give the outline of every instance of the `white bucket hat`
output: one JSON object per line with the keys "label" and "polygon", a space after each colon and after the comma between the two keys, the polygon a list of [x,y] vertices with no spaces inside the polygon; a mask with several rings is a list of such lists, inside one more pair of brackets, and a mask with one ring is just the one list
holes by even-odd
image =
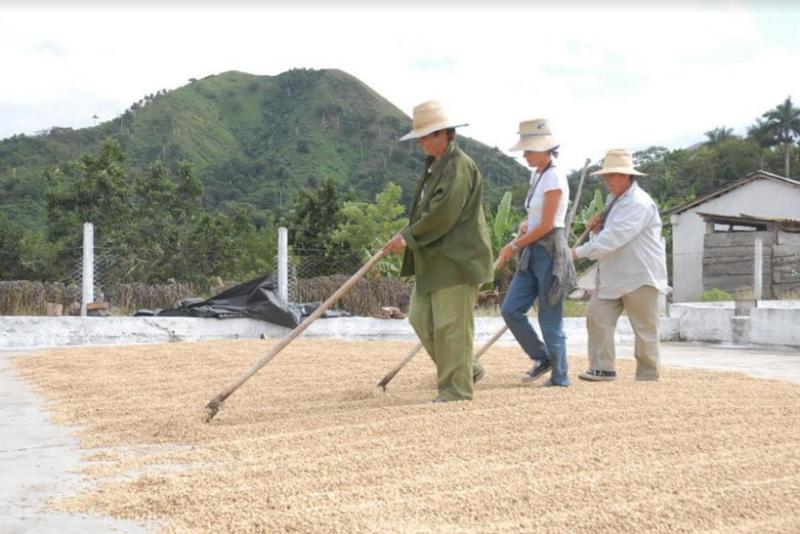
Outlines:
{"label": "white bucket hat", "polygon": [[439,101],[431,100],[418,105],[413,109],[412,130],[401,138],[400,141],[420,138],[437,131],[452,128],[467,126],[467,123],[460,123],[447,117]]}
{"label": "white bucket hat", "polygon": [[548,120],[542,118],[520,122],[519,127],[520,140],[508,150],[512,151],[522,151],[547,152],[559,146],[550,129]]}
{"label": "white bucket hat", "polygon": [[631,153],[624,149],[612,149],[607,152],[602,164],[601,169],[592,173],[593,175],[597,175],[613,173],[620,173],[629,175],[646,176],[646,174],[638,171],[633,166]]}

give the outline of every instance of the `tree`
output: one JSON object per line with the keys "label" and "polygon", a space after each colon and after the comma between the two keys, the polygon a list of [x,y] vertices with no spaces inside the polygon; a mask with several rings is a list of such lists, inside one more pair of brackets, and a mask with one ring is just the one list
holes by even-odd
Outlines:
{"label": "tree", "polygon": [[21,265],[20,264],[20,241],[22,240],[23,232],[19,226],[8,219],[4,214],[0,214],[0,252],[0,280],[12,280],[20,278]]}
{"label": "tree", "polygon": [[[407,224],[407,220],[403,215],[405,210],[400,201],[402,189],[390,181],[381,192],[376,195],[374,203],[355,201],[348,201],[343,204],[338,214],[340,221],[339,225],[332,235],[333,239],[355,251],[361,251],[364,262],[378,249]],[[396,255],[389,255],[378,266],[379,274],[398,276],[400,271],[401,257]]]}
{"label": "tree", "polygon": [[786,178],[790,176],[790,159],[791,151],[794,140],[800,137],[800,109],[795,107],[791,101],[791,97],[787,96],[786,100],[775,108],[764,113],[762,116],[766,121],[766,129],[778,143],[782,144],[784,149],[784,169]]}
{"label": "tree", "polygon": [[733,134],[733,129],[722,126],[705,132],[705,136],[707,137],[707,141],[704,144],[708,146],[713,146],[718,144],[723,141],[738,137]]}
{"label": "tree", "polygon": [[[390,181],[383,190],[375,196],[375,203],[356,201],[344,202],[338,214],[340,223],[332,235],[334,240],[347,245],[354,250],[369,251],[384,244],[407,224],[407,219],[403,217],[404,207],[400,202],[402,192],[400,187]],[[371,255],[373,251],[367,253]]]}
{"label": "tree", "polygon": [[747,138],[759,146],[761,150],[760,155],[760,160],[759,169],[765,170],[765,157],[767,150],[776,145],[777,143],[775,139],[771,134],[769,125],[761,118],[757,118],[755,124],[748,128],[747,134]]}
{"label": "tree", "polygon": [[[238,208],[230,213],[209,213],[203,206],[204,188],[190,165],[182,162],[174,173],[159,160],[154,161],[147,173],[135,173],[125,167],[125,156],[116,141],[108,140],[99,156],[87,155],[60,168],[50,168],[47,173],[48,238],[31,234],[20,241],[20,262],[27,270],[45,269],[46,276],[58,277],[75,265],[80,255],[81,226],[84,221],[96,224],[95,245],[113,260],[104,273],[108,281],[158,283],[171,279],[202,284],[214,276],[238,279],[264,273],[272,263],[274,240],[271,220],[256,229],[253,213]],[[53,271],[55,265],[61,272]]]}
{"label": "tree", "polygon": [[341,221],[340,211],[345,201],[353,200],[352,194],[343,199],[333,178],[326,178],[315,189],[303,189],[297,195],[294,208],[289,225],[289,238],[295,254],[302,258],[302,275],[316,276],[350,272],[360,261],[360,252],[354,250],[341,241],[337,241],[333,236]]}
{"label": "tree", "polygon": [[59,168],[51,167],[45,171],[46,184],[45,197],[47,209],[48,228],[47,235],[49,241],[57,244],[59,261],[65,269],[74,264],[80,254],[82,222],[93,222],[104,232],[115,227],[124,233],[131,223],[133,210],[131,182],[124,166],[125,156],[116,140],[107,140],[98,156],[86,155]]}

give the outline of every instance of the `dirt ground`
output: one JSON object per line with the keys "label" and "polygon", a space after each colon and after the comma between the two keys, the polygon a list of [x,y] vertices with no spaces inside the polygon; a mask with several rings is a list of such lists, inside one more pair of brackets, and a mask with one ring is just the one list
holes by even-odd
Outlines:
{"label": "dirt ground", "polygon": [[[472,402],[429,404],[435,393],[434,365],[420,353],[381,394],[374,384],[406,354],[411,343],[298,340],[229,398],[211,424],[203,423],[204,405],[266,352],[272,341],[232,341],[56,350],[13,360],[24,377],[50,401],[47,406],[59,423],[79,426],[82,447],[97,448],[83,472],[98,484],[89,492],[52,504],[59,510],[109,514],[121,518],[156,521],[167,532],[379,532],[514,532],[610,532],[625,531],[800,532],[800,386],[786,382],[754,379],[737,374],[665,369],[659,383],[634,383],[632,362],[620,361],[621,379],[600,385],[575,380],[572,388],[543,388],[520,384],[519,375],[528,363],[516,347],[494,347],[484,357],[487,373]],[[570,375],[576,377],[586,360],[572,359]]]}

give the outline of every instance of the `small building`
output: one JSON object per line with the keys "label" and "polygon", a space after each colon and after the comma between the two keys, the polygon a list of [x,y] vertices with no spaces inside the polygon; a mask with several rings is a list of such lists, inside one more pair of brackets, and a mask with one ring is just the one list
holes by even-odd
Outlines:
{"label": "small building", "polygon": [[[668,211],[672,228],[672,270],[673,302],[697,301],[704,289],[704,259],[706,238],[708,227],[703,215],[709,216],[742,218],[742,213],[746,213],[751,222],[756,219],[770,220],[774,223],[776,219],[800,220],[800,181],[787,178],[763,171],[758,171],[691,202]],[[713,237],[712,242],[726,239],[723,237]]]}
{"label": "small building", "polygon": [[[761,276],[760,295],[762,299],[770,299],[800,296],[800,220],[756,217],[743,214],[735,216],[703,213],[698,212],[706,224],[704,243],[702,280],[704,290],[716,288],[733,293],[742,292],[748,294],[756,285],[755,274],[758,270],[756,264],[760,265]],[[756,257],[756,249],[760,250],[760,262]]]}

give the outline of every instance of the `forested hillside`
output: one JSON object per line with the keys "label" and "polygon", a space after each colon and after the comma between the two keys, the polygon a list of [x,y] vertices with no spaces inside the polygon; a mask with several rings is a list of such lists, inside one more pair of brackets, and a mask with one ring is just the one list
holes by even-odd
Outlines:
{"label": "forested hillside", "polygon": [[[422,167],[423,156],[413,142],[398,143],[397,139],[412,126],[408,116],[356,79],[338,70],[293,70],[274,77],[231,72],[196,80],[174,91],[161,91],[132,104],[121,116],[87,129],[54,128],[33,136],[18,135],[0,142],[0,280],[70,280],[80,257],[81,222],[94,221],[104,275],[115,282],[147,282],[186,281],[204,284],[218,277],[241,280],[267,272],[272,268],[277,223],[290,226],[290,243],[299,257],[297,268],[314,265],[307,275],[349,272],[404,224],[404,211]],[[800,164],[800,112],[789,98],[754,120],[744,137],[723,126],[707,130],[704,141],[687,148],[651,147],[634,153],[637,166],[649,175],[641,181],[664,211],[761,169],[792,177]],[[496,248],[508,240],[520,216],[517,210],[528,188],[528,170],[496,149],[461,136],[458,141],[476,161],[486,178],[485,201]],[[583,209],[602,188],[602,180],[587,178],[572,233],[580,233],[587,212]],[[396,261],[386,260],[378,272],[396,275]],[[581,170],[568,172],[574,196]],[[669,247],[669,226],[664,226]],[[600,163],[593,161],[589,173]]]}
{"label": "forested hillside", "polygon": [[[99,154],[102,143],[109,138],[116,139],[126,156],[129,173],[147,172],[157,159],[174,173],[181,163],[190,163],[204,186],[206,206],[216,208],[237,207],[269,211],[277,215],[286,213],[299,189],[314,188],[328,177],[363,200],[371,199],[391,180],[400,186],[406,202],[421,168],[422,154],[413,142],[400,143],[396,140],[412,126],[408,116],[357,79],[339,70],[291,70],[276,76],[259,76],[238,72],[229,72],[192,81],[179,89],[149,95],[131,105],[122,115],[91,128],[76,130],[54,127],[35,136],[18,135],[0,142],[0,184],[3,212],[13,221],[39,227],[45,222],[45,168],[59,166],[84,154]],[[487,179],[487,199],[498,200],[504,188],[526,180],[527,170],[500,151],[464,137],[460,142],[477,162]]]}

